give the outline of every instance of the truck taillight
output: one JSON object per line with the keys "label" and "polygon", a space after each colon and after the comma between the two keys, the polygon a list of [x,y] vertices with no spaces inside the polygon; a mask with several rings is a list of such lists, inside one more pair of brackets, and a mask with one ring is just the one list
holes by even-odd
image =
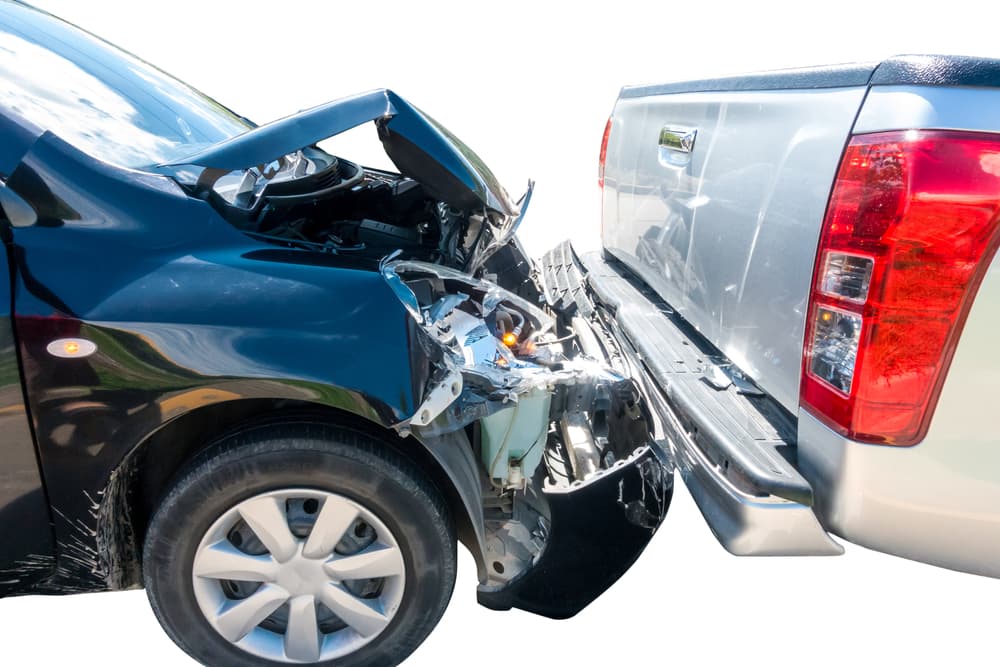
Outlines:
{"label": "truck taillight", "polygon": [[801,391],[802,406],[843,435],[856,441],[911,446],[924,438],[963,326],[979,285],[1000,241],[1000,135],[949,131],[910,131],[853,136],[845,152],[831,195],[820,240],[807,318]]}
{"label": "truck taillight", "polygon": [[599,178],[598,182],[600,187],[603,188],[604,184],[604,177],[607,152],[609,137],[612,126],[612,120],[610,117],[606,124],[602,140],[599,157]]}

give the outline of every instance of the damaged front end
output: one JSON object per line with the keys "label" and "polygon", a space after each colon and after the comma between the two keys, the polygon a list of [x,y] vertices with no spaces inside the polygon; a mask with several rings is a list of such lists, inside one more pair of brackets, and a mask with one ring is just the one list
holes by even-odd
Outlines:
{"label": "damaged front end", "polygon": [[[189,195],[207,201],[228,222],[259,242],[375,264],[414,322],[408,345],[426,364],[430,377],[413,377],[419,408],[407,419],[393,425],[400,435],[412,435],[431,451],[456,488],[474,534],[460,535],[476,556],[480,569],[480,603],[495,609],[520,608],[556,618],[576,614],[616,581],[640,554],[665,517],[672,491],[672,467],[653,437],[653,421],[627,369],[608,366],[614,342],[608,337],[602,347],[599,321],[568,317],[567,310],[544,304],[534,269],[515,236],[531,197],[532,185],[515,204],[482,161],[441,125],[391,91],[379,90],[326,104],[247,132],[156,169],[174,179]],[[380,142],[400,173],[370,169],[324,152],[314,143],[369,121],[375,124]]]}
{"label": "damaged front end", "polygon": [[638,557],[666,515],[672,492],[672,470],[652,438],[652,422],[633,381],[609,367],[597,354],[584,354],[575,333],[561,333],[559,312],[552,315],[502,287],[441,266],[415,261],[386,261],[382,274],[419,325],[419,340],[437,369],[414,416],[397,427],[426,442],[462,431],[473,450],[481,480],[486,569],[478,592],[481,605],[496,609],[518,608],[559,619],[576,614],[613,584]]}

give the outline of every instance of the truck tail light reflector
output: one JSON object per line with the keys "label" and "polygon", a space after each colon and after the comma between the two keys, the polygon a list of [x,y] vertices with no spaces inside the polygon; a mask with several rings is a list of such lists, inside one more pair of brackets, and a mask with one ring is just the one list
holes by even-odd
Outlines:
{"label": "truck tail light reflector", "polygon": [[599,157],[599,177],[598,182],[600,187],[603,188],[604,184],[604,177],[607,152],[609,137],[612,126],[612,120],[610,117],[606,124],[603,135]]}
{"label": "truck tail light reflector", "polygon": [[830,197],[819,246],[808,312],[800,399],[805,408],[846,437],[863,442],[903,445],[917,444],[926,435],[943,382],[976,292],[1000,242],[1000,135],[949,131],[910,131],[853,136],[846,150]]}
{"label": "truck tail light reflector", "polygon": [[840,252],[827,252],[820,281],[817,287],[819,291],[826,295],[860,303],[866,302],[874,267],[874,260],[871,256],[856,255]]}
{"label": "truck tail light reflector", "polygon": [[854,375],[861,332],[862,318],[856,314],[823,306],[817,306],[813,312],[814,317],[812,343],[812,351],[809,372],[812,376],[825,382],[833,388],[845,394],[850,394]]}

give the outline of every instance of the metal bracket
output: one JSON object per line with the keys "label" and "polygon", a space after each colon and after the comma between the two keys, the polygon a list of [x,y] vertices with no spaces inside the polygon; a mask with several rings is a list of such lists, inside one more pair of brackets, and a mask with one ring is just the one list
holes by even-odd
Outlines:
{"label": "metal bracket", "polygon": [[427,426],[455,401],[462,391],[463,387],[463,379],[461,373],[456,370],[452,370],[446,376],[444,380],[431,389],[424,401],[410,420],[410,424],[414,426]]}

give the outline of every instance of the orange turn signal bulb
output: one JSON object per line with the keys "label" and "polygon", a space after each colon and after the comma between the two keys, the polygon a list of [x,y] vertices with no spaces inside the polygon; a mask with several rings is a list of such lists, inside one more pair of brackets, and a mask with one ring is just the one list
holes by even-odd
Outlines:
{"label": "orange turn signal bulb", "polygon": [[80,346],[78,342],[72,341],[68,341],[64,343],[64,350],[65,354],[70,355],[77,355],[80,351]]}
{"label": "orange turn signal bulb", "polygon": [[514,348],[518,343],[518,336],[512,332],[508,332],[503,334],[502,341],[506,346],[510,348]]}

